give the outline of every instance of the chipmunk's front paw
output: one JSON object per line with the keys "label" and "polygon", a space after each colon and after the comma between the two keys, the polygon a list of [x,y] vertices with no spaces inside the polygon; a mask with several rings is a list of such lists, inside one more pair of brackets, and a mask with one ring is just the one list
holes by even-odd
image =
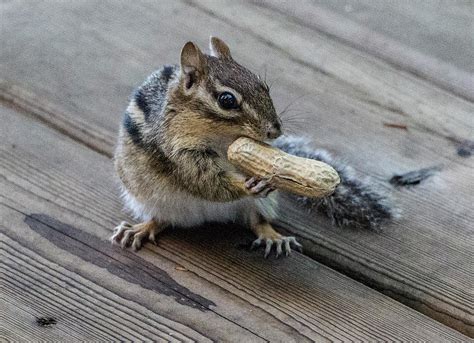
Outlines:
{"label": "chipmunk's front paw", "polygon": [[124,221],[114,229],[114,233],[110,239],[113,244],[117,244],[124,248],[131,246],[134,251],[139,250],[142,246],[143,240],[147,239],[152,242],[156,244],[156,235],[161,231],[160,227],[155,221],[151,221],[134,225],[132,225]]}
{"label": "chipmunk's front paw", "polygon": [[302,252],[302,245],[296,241],[295,237],[291,236],[289,237],[283,236],[276,232],[275,232],[268,235],[261,234],[252,244],[251,249],[255,249],[259,247],[263,244],[265,244],[265,249],[264,258],[267,258],[271,251],[273,245],[276,247],[276,255],[277,259],[284,251],[286,256],[289,256],[291,252],[291,245],[298,251]]}
{"label": "chipmunk's front paw", "polygon": [[265,197],[270,193],[276,189],[274,187],[270,180],[265,179],[261,179],[255,176],[250,178],[245,181],[245,186],[248,191],[253,195],[259,197]]}

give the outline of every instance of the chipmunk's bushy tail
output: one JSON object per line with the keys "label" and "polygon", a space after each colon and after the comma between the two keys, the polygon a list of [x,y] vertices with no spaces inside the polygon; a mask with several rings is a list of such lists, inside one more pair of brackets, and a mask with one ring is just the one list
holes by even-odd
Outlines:
{"label": "chipmunk's bushy tail", "polygon": [[298,202],[311,209],[317,210],[330,218],[335,225],[377,230],[381,225],[391,220],[397,214],[390,202],[387,195],[367,181],[357,177],[351,167],[347,166],[343,162],[333,158],[327,151],[323,150],[313,149],[309,141],[305,139],[291,136],[283,136],[274,141],[273,145],[284,151],[293,155],[318,160],[330,165],[340,174],[341,182],[333,194],[324,198],[311,198],[296,196]]}

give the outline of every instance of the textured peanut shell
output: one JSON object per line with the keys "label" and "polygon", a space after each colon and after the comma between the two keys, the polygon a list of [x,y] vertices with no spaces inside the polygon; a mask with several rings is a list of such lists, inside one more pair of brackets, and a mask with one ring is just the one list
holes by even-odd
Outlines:
{"label": "textured peanut shell", "polygon": [[250,176],[256,176],[267,179],[271,179],[276,188],[281,189],[296,194],[309,197],[323,197],[331,194],[340,182],[339,174],[332,167],[325,163],[318,161],[295,156],[286,153],[272,146],[242,136],[232,143],[228,149],[228,158],[231,163],[237,167],[244,173]]}

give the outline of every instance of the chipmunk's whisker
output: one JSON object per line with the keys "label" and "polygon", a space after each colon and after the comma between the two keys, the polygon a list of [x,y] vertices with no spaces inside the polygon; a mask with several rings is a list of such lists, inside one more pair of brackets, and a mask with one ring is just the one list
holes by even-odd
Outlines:
{"label": "chipmunk's whisker", "polygon": [[281,111],[279,115],[281,115],[286,113],[291,109],[289,108],[297,102],[295,101],[297,101],[306,96],[308,95],[306,94],[304,94],[300,96],[293,100]]}
{"label": "chipmunk's whisker", "polygon": [[295,123],[302,124],[306,122],[308,117],[312,112],[308,111],[301,111],[289,110],[282,114],[280,117],[283,123],[286,124]]}

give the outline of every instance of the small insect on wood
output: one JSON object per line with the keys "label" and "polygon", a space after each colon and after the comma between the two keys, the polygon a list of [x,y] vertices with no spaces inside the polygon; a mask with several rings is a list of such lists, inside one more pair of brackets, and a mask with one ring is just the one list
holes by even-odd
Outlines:
{"label": "small insect on wood", "polygon": [[339,174],[332,167],[325,163],[311,159],[304,158],[291,155],[267,144],[244,137],[239,138],[230,145],[227,152],[229,161],[246,174],[250,176],[255,176],[265,179],[270,179],[277,189],[281,189],[299,195],[309,197],[324,197],[333,193],[336,187],[340,182]]}

